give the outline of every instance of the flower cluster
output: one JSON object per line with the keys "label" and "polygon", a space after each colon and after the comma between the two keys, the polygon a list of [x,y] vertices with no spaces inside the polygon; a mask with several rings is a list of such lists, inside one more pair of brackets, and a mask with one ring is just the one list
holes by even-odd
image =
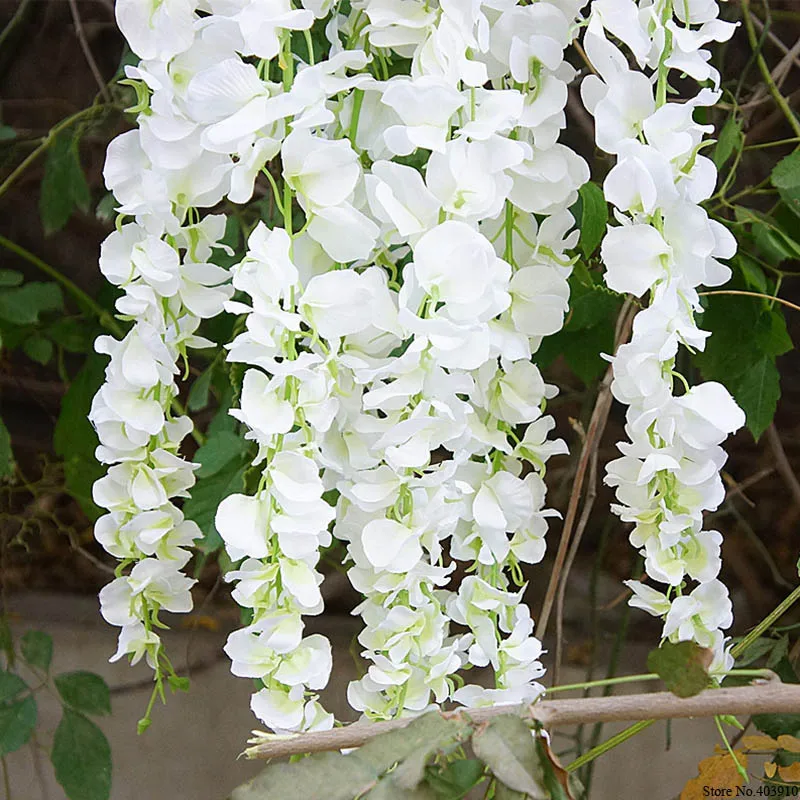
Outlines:
{"label": "flower cluster", "polygon": [[[608,464],[606,483],[616,488],[616,514],[634,525],[630,541],[643,554],[648,577],[667,586],[665,594],[634,580],[627,583],[633,592],[631,604],[664,619],[663,636],[674,641],[690,639],[715,650],[712,672],[723,673],[733,665],[721,632],[732,624],[728,592],[719,580],[721,534],[703,529],[703,513],[717,508],[725,496],[719,472],[726,458],[720,443],[745,423],[744,415],[724,387],[714,381],[690,387],[675,365],[680,345],[691,351],[702,350],[708,333],[698,328],[694,315],[702,311],[697,287],[722,285],[730,276],[730,270],[717,260],[732,257],[736,244],[730,233],[699,206],[712,195],[716,180],[715,166],[700,152],[713,128],[694,121],[695,110],[713,105],[719,97],[717,72],[710,65],[706,42],[728,40],[735,26],[719,20],[716,2],[653,0],[594,0],[583,44],[596,72],[582,83],[582,98],[595,119],[597,145],[617,159],[604,184],[605,197],[614,205],[617,225],[609,228],[600,248],[610,289],[648,298],[647,307],[635,316],[631,341],[621,347],[613,361],[613,395],[628,406],[626,432],[630,440],[619,445],[622,457]],[[670,75],[682,73],[713,86],[682,102],[667,102]],[[608,35],[627,46],[638,68],[630,68],[628,59]],[[689,592],[690,579],[699,585]]]}
{"label": "flower cluster", "polygon": [[[158,690],[163,675],[178,681],[156,631],[164,626],[159,611],[186,612],[192,608],[191,587],[196,582],[181,573],[191,557],[190,548],[202,534],[195,523],[185,519],[174,499],[188,497],[197,467],[177,454],[181,443],[194,427],[178,403],[178,362],[188,363],[187,348],[211,348],[215,344],[197,333],[201,320],[218,315],[233,292],[228,271],[210,263],[226,228],[224,215],[199,216],[197,208],[214,206],[230,189],[233,164],[229,158],[210,153],[199,145],[203,126],[188,106],[185,83],[188,70],[212,65],[221,57],[216,48],[195,40],[191,25],[166,30],[162,17],[177,25],[181,17],[173,2],[154,10],[139,2],[117,4],[119,26],[143,61],[127,73],[138,94],[137,128],[116,138],[110,145],[103,177],[118,202],[118,225],[101,246],[100,268],[107,280],[124,291],[116,305],[121,320],[134,322],[124,338],[99,337],[95,349],[110,357],[104,383],[93,400],[90,417],[99,437],[98,461],[110,465],[107,475],[94,483],[94,501],[109,512],[97,521],[94,535],[106,550],[120,560],[116,578],[100,592],[101,610],[107,621],[122,628],[114,660],[128,655],[134,663],[144,656],[155,671]],[[181,57],[176,49],[183,43],[192,49]]]}
{"label": "flower cluster", "polygon": [[[531,701],[541,694],[542,650],[525,603],[522,566],[543,559],[548,516],[544,475],[548,458],[567,451],[545,406],[555,393],[534,362],[539,343],[564,325],[576,232],[570,209],[590,174],[584,161],[559,140],[572,70],[563,55],[576,33],[585,0],[352,0],[347,5],[329,0],[117,0],[117,23],[142,61],[126,75],[137,96],[137,128],[111,142],[104,177],[119,203],[120,223],[102,246],[101,270],[123,293],[117,310],[134,324],[122,341],[102,336],[97,347],[111,359],[90,415],[101,440],[97,457],[111,468],[95,487],[95,500],[110,512],[97,523],[97,537],[121,562],[117,578],[100,594],[104,616],[122,628],[119,651],[172,673],[156,632],[159,610],[189,611],[191,580],[181,572],[200,533],[172,501],[189,495],[195,466],[177,455],[192,422],[180,412],[176,379],[187,349],[212,346],[196,332],[201,321],[224,311],[239,316],[227,352],[236,397],[231,410],[255,456],[239,490],[221,500],[215,522],[233,566],[226,576],[246,622],[225,644],[234,674],[258,681],[250,707],[274,732],[325,729],[334,723],[317,699],[331,672],[331,645],[321,634],[306,635],[304,617],[323,611],[320,559],[325,548],[346,549],[351,583],[363,595],[361,644],[368,671],[347,690],[351,705],[372,719],[414,714],[450,699],[470,706]],[[665,635],[713,645],[724,664],[722,633],[730,618],[727,594],[718,580],[720,534],[702,530],[702,513],[721,501],[722,439],[742,423],[741,413],[721,386],[710,383],[673,395],[678,344],[700,349],[706,335],[695,326],[699,286],[724,283],[733,242],[697,205],[713,191],[715,168],[699,152],[706,129],[693,121],[693,110],[717,100],[710,88],[686,103],[665,103],[669,69],[716,81],[702,45],[731,33],[706,2],[656,0],[593,0],[584,42],[598,74],[582,84],[601,147],[619,158],[604,187],[618,215],[601,248],[609,288],[651,298],[634,323],[634,338],[615,357],[614,394],[628,404],[628,441],[609,470],[623,518],[637,523],[631,539],[646,555],[648,575],[670,585],[667,595],[634,583],[635,603],[666,619]],[[225,215],[199,213],[224,201],[249,207],[237,220],[247,235],[246,255],[228,271],[212,263],[226,228]],[[490,666],[495,686],[464,685],[460,670]],[[606,32],[625,43],[648,74],[634,70]],[[467,573],[456,588],[449,585],[459,561]],[[687,575],[700,585],[685,593]]]}
{"label": "flower cluster", "polygon": [[[226,304],[228,312],[244,315],[241,332],[229,347],[229,361],[246,364],[239,406],[231,411],[257,446],[258,484],[221,502],[216,523],[232,560],[246,559],[228,575],[249,622],[226,645],[235,673],[260,679],[252,710],[270,727],[278,731],[326,727],[333,722],[316,701],[330,670],[330,646],[319,634],[303,638],[302,616],[321,612],[319,551],[331,543],[328,525],[335,514],[333,536],[347,545],[352,583],[363,594],[361,643],[370,668],[347,692],[353,707],[376,719],[417,712],[451,698],[470,704],[528,700],[540,694],[541,648],[521,596],[521,565],[543,558],[547,516],[543,475],[546,459],[567,449],[562,440],[547,441],[555,422],[542,411],[556,388],[546,385],[531,359],[542,338],[560,329],[567,309],[571,263],[566,253],[578,239],[568,209],[589,172],[583,160],[558,142],[572,69],[562,61],[581,2],[556,0],[525,7],[515,2],[460,4],[354,2],[347,16],[318,3],[275,18],[275,45],[253,52],[248,40],[253,5],[215,7],[202,20],[202,30],[239,30],[236,54],[190,79],[186,94],[206,116],[203,144],[224,151],[268,179],[281,228],[259,224],[249,235],[247,256],[232,271],[241,298]],[[311,10],[324,22],[329,57],[314,64],[311,34],[305,62],[290,51],[289,31],[312,27]],[[497,688],[458,687],[460,667],[493,665]],[[472,575],[455,591],[446,588],[456,565],[449,558],[468,562]],[[279,169],[266,163],[279,154]]]}

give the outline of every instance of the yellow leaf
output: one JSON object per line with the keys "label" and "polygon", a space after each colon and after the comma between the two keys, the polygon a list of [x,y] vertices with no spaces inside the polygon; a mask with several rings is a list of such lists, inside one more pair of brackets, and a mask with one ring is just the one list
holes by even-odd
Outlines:
{"label": "yellow leaf", "polygon": [[778,746],[782,749],[794,753],[800,753],[800,739],[793,736],[784,734],[779,736],[777,740]]}
{"label": "yellow leaf", "polygon": [[778,749],[778,741],[770,737],[762,735],[751,735],[743,737],[742,742],[743,745],[746,750],[771,751]]}
{"label": "yellow leaf", "polygon": [[778,774],[782,781],[789,783],[795,783],[800,782],[800,762],[795,762],[787,766],[778,766]]}
{"label": "yellow leaf", "polygon": [[767,762],[764,766],[764,770],[766,777],[771,779],[775,776],[777,768],[776,763],[772,762]]}
{"label": "yellow leaf", "polygon": [[[680,800],[700,800],[709,796],[708,789],[729,789],[734,790],[744,784],[744,779],[739,773],[732,757],[727,753],[725,754],[712,756],[701,761],[698,766],[698,776],[688,781],[681,793]],[[739,762],[743,767],[747,768],[747,755],[742,751],[734,751]]]}

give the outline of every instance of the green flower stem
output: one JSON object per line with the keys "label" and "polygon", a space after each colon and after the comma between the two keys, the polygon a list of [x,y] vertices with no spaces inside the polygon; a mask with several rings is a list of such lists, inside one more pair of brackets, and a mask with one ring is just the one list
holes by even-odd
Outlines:
{"label": "green flower stem", "polygon": [[[120,339],[124,338],[126,332],[113,315],[103,308],[89,295],[57,269],[23,247],[1,235],[0,236],[0,245],[35,266],[62,286],[75,300],[80,306],[93,314],[102,326]],[[186,410],[176,397],[172,401],[172,406],[179,415],[187,415]],[[199,446],[205,442],[205,436],[193,427],[192,436]]]}
{"label": "green flower stem", "polygon": [[635,723],[609,739],[593,748],[566,766],[567,772],[574,772],[615,747],[623,743],[651,725],[654,724],[655,720],[644,720]]}
{"label": "green flower stem", "polygon": [[[657,720],[641,720],[630,726],[606,741],[594,747],[569,764],[566,768],[568,772],[574,772],[619,745],[623,743],[651,725]],[[796,601],[800,598],[800,585],[784,601],[740,642],[731,651],[734,656],[739,654],[756,639]],[[749,669],[735,669],[728,672],[728,675],[744,677],[764,677],[769,674],[769,670]],[[636,676],[627,676],[629,681],[649,679],[649,675],[638,675]],[[591,685],[601,685],[607,681],[597,681],[590,684],[583,684],[584,688]],[[611,679],[620,682],[625,682],[624,679]],[[572,688],[574,687],[556,687],[560,689]],[[580,683],[573,688],[581,688]]]}
{"label": "green flower stem", "polygon": [[[660,676],[655,673],[646,673],[615,677],[586,682],[559,685],[546,689],[546,694],[564,691],[577,690],[582,690],[629,683],[659,680]],[[732,669],[726,675],[740,677],[769,678],[772,674],[771,670],[761,669]]]}
{"label": "green flower stem", "polygon": [[800,138],[800,121],[778,88],[771,74],[768,66],[760,50],[750,10],[750,0],[741,0],[742,15],[750,45],[753,50],[759,70],[770,94],[792,128],[796,136]]}
{"label": "green flower stem", "polygon": [[657,680],[661,677],[654,673],[648,673],[646,674],[639,674],[602,679],[587,682],[559,685],[546,689],[546,694],[564,691],[589,689],[628,683]]}
{"label": "green flower stem", "polygon": [[0,186],[0,198],[4,195],[32,163],[50,147],[59,132],[68,127],[79,120],[106,109],[107,105],[92,105],[66,118],[55,125],[44,138],[39,146],[30,153],[11,173]]}
{"label": "green flower stem", "polygon": [[734,657],[738,657],[785,613],[787,612],[792,605],[800,599],[800,585],[794,589],[794,591],[783,601],[739,642],[731,648],[731,653]]}
{"label": "green flower stem", "polygon": [[26,249],[0,234],[0,245],[36,267],[60,284],[76,301],[79,305],[88,310],[97,318],[101,325],[117,336],[121,338],[125,335],[125,331],[113,316],[103,308],[90,296],[57,269]]}

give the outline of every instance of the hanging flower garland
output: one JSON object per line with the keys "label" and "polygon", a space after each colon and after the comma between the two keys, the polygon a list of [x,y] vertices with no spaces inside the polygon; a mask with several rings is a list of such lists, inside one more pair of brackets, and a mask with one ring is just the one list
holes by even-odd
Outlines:
{"label": "hanging flower garland", "polygon": [[[96,348],[111,359],[91,414],[108,474],[95,484],[95,501],[110,512],[97,522],[96,537],[120,562],[116,579],[100,593],[104,617],[122,628],[116,657],[147,658],[157,677],[181,685],[158,637],[159,611],[190,611],[192,580],[183,574],[200,531],[173,501],[190,495],[196,467],[177,453],[193,424],[180,410],[177,377],[190,349],[214,345],[196,333],[201,321],[225,311],[239,317],[226,357],[241,377],[232,414],[256,453],[243,485],[219,504],[215,522],[233,567],[226,573],[245,623],[225,643],[234,674],[259,681],[250,707],[275,733],[330,728],[334,721],[317,700],[332,671],[331,645],[322,634],[305,635],[304,617],[323,612],[320,554],[336,540],[343,541],[364,627],[359,637],[368,671],[347,689],[350,705],[374,720],[414,714],[450,700],[469,706],[532,701],[542,693],[542,649],[525,603],[522,565],[542,561],[549,518],[544,477],[548,458],[568,451],[545,407],[558,390],[545,382],[534,360],[542,339],[563,328],[577,231],[570,210],[590,173],[584,160],[559,141],[572,69],[563,55],[583,23],[584,0],[391,1],[168,0],[155,4],[118,0],[117,21],[141,63],[126,74],[137,95],[137,127],[111,143],[104,175],[119,204],[119,224],[101,248],[101,271],[125,293],[116,308],[133,325],[123,341],[101,336]],[[598,74],[583,81],[584,99],[596,119],[598,145],[619,158],[604,187],[619,223],[607,231],[602,250],[608,288],[650,298],[614,361],[614,395],[628,405],[628,442],[608,472],[623,520],[636,522],[632,543],[643,550],[649,577],[669,585],[666,595],[633,581],[634,603],[665,619],[665,637],[695,639],[716,649],[718,671],[728,663],[721,631],[731,622],[728,595],[718,580],[720,534],[702,530],[702,513],[721,502],[722,439],[744,422],[741,412],[718,383],[673,392],[677,346],[701,349],[706,335],[695,326],[699,286],[724,283],[733,240],[699,205],[714,190],[714,165],[699,153],[706,129],[693,122],[692,112],[717,100],[709,88],[687,103],[667,103],[669,69],[715,82],[703,44],[731,35],[706,4],[671,4],[671,0],[593,0],[583,43]],[[276,213],[248,230],[246,256],[228,271],[211,263],[226,229],[225,215],[199,213],[220,203],[250,204],[259,178]],[[492,665],[494,686],[466,685],[460,671]],[[606,32],[626,44],[645,72],[633,70]],[[449,585],[460,561],[468,573],[458,586]],[[687,594],[687,575],[700,584]]]}
{"label": "hanging flower garland", "polygon": [[[609,228],[601,247],[606,283],[612,290],[648,298],[647,307],[636,315],[630,343],[622,346],[614,359],[613,395],[627,406],[626,442],[618,444],[623,456],[607,465],[606,483],[616,488],[618,503],[612,510],[634,525],[630,540],[643,554],[648,577],[668,587],[664,593],[636,581],[626,582],[633,592],[631,604],[664,619],[664,638],[695,641],[714,650],[713,673],[722,674],[733,665],[722,633],[732,622],[730,599],[719,577],[721,533],[703,529],[703,512],[716,510],[725,495],[719,472],[726,459],[720,443],[744,424],[744,414],[721,384],[710,382],[691,387],[676,366],[680,345],[691,352],[703,349],[708,333],[699,328],[694,315],[702,311],[697,287],[723,285],[732,273],[716,259],[732,257],[736,246],[732,235],[699,206],[714,193],[717,169],[701,152],[713,128],[693,121],[695,110],[713,105],[720,98],[718,73],[710,66],[706,42],[728,40],[736,26],[719,20],[717,3],[594,0],[583,44],[597,74],[585,78],[581,88],[585,104],[595,118],[597,145],[618,158],[603,186],[606,197],[615,207],[617,225]],[[681,73],[712,86],[683,102],[668,102],[671,75]],[[630,69],[626,58],[607,33],[628,47],[640,69]],[[688,580],[698,583],[690,592]]]}

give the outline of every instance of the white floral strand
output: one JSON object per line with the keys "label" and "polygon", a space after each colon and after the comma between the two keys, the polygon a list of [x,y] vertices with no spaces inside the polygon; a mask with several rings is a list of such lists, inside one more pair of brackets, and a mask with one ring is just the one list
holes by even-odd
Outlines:
{"label": "white floral strand", "polygon": [[191,556],[189,549],[202,534],[196,524],[185,519],[173,499],[188,496],[197,466],[179,456],[180,441],[193,429],[190,418],[173,412],[177,407],[176,360],[187,361],[187,349],[214,345],[195,333],[202,319],[217,315],[232,292],[227,271],[208,262],[225,229],[224,217],[211,215],[199,220],[195,208],[214,205],[229,190],[232,161],[199,148],[200,127],[187,111],[183,91],[189,50],[209,64],[221,56],[204,46],[192,5],[166,4],[174,14],[155,13],[152,19],[142,3],[118,3],[117,18],[123,34],[144,60],[127,74],[138,95],[138,128],[120,136],[110,143],[103,177],[119,204],[118,227],[101,246],[100,269],[108,280],[126,292],[116,303],[121,317],[135,323],[121,342],[107,335],[97,339],[96,350],[110,357],[105,382],[93,401],[90,418],[99,435],[98,460],[112,467],[93,487],[94,502],[110,512],[98,520],[94,534],[103,547],[121,561],[115,579],[100,592],[102,616],[121,629],[115,660],[127,655],[134,664],[144,656],[156,673],[156,688],[141,727],[149,724],[149,712],[166,676],[174,686],[182,685],[164,651],[157,630],[164,627],[158,616],[161,611],[186,612],[192,609],[191,586],[196,582],[181,573]]}
{"label": "white floral strand", "polygon": [[[597,145],[618,158],[603,188],[619,224],[608,229],[601,248],[607,286],[616,291],[649,297],[649,306],[635,317],[631,342],[622,346],[614,359],[613,396],[628,405],[626,431],[630,441],[618,444],[623,456],[608,465],[606,482],[615,488],[619,503],[612,508],[624,520],[635,524],[630,541],[643,554],[648,577],[668,586],[665,594],[634,580],[626,582],[633,591],[631,604],[664,619],[663,637],[674,641],[691,639],[715,650],[712,672],[722,674],[733,665],[722,632],[732,624],[731,603],[719,576],[721,533],[702,530],[703,512],[716,510],[725,495],[719,472],[726,458],[719,443],[745,423],[744,415],[724,387],[711,381],[690,388],[674,366],[679,346],[702,351],[708,334],[698,328],[693,315],[701,311],[697,287],[722,285],[731,271],[716,260],[733,256],[736,241],[722,225],[710,219],[700,204],[713,193],[717,169],[700,151],[711,128],[694,122],[695,109],[712,105],[720,98],[718,73],[708,64],[707,42],[728,40],[736,26],[719,20],[716,2],[659,0],[594,0],[583,46],[599,75],[587,77],[582,86],[583,101],[595,118]],[[667,102],[670,69],[713,84],[685,102]],[[609,33],[627,46],[642,70],[630,69],[625,56],[605,35]],[[685,386],[683,394],[674,396],[675,377]],[[699,584],[689,592],[688,579]]]}

